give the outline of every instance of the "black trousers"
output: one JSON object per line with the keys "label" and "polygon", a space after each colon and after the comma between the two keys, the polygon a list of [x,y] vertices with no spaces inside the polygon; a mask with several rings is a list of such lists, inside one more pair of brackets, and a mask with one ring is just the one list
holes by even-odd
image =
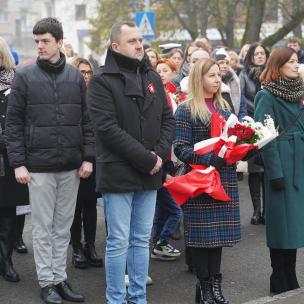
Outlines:
{"label": "black trousers", "polygon": [[193,265],[196,272],[197,278],[201,281],[209,277],[211,277],[215,275],[220,273],[221,260],[222,254],[222,247],[214,248],[197,248],[191,247],[191,256]]}
{"label": "black trousers", "polygon": [[16,218],[16,226],[15,239],[17,240],[22,238],[23,232],[25,221],[25,215],[18,215]]}
{"label": "black trousers", "polygon": [[296,263],[297,249],[277,249],[269,248],[270,250],[271,265],[273,270],[270,279],[270,286],[271,292],[278,294],[279,293],[295,289],[300,287],[297,280],[296,271]]}
{"label": "black trousers", "polygon": [[16,219],[16,207],[14,206],[12,207],[0,207],[0,258],[7,259],[8,259],[12,256],[14,241],[15,241]]}
{"label": "black trousers", "polygon": [[[256,214],[260,212],[261,210],[261,201],[263,202],[263,216],[265,212],[265,200],[264,173],[260,172],[250,172],[248,178],[248,183],[251,197],[254,209],[254,213]],[[261,185],[262,187],[262,195],[261,194]],[[262,197],[262,199],[261,199],[261,195]]]}
{"label": "black trousers", "polygon": [[74,220],[71,229],[71,239],[72,243],[81,243],[82,226],[84,231],[84,239],[86,243],[90,243],[94,244],[95,242],[96,231],[97,221],[97,208],[96,210],[97,199],[93,199],[81,200],[77,199],[76,207],[75,211]]}

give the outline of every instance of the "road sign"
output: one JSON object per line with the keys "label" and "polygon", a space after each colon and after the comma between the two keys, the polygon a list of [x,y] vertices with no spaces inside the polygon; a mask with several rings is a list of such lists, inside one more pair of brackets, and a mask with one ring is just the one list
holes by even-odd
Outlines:
{"label": "road sign", "polygon": [[143,38],[148,39],[153,39],[155,36],[155,13],[150,11],[145,11],[147,12],[136,12],[135,19],[136,26],[139,28],[143,36]]}

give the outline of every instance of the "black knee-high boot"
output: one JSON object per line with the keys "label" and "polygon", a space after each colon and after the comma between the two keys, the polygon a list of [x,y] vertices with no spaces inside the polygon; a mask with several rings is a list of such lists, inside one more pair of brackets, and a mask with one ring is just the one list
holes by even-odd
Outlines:
{"label": "black knee-high boot", "polygon": [[72,264],[73,264],[75,268],[84,269],[88,268],[88,262],[83,250],[83,247],[81,242],[82,228],[82,219],[83,203],[78,197],[77,199],[75,211],[73,222],[71,228],[71,240],[73,251],[72,260]]}
{"label": "black knee-high boot", "polygon": [[25,215],[18,215],[20,216],[16,216],[16,223],[15,236],[14,249],[19,253],[27,253],[28,251],[26,246],[23,240],[23,232],[25,221]]}
{"label": "black knee-high boot", "polygon": [[90,265],[94,267],[102,267],[103,265],[103,260],[98,255],[95,248],[96,229],[97,225],[97,218],[96,199],[90,199],[92,200],[88,200],[84,203],[83,216],[83,221],[84,233],[85,241],[84,252],[89,264]]}
{"label": "black knee-high boot", "polygon": [[275,293],[273,294],[278,294],[289,290],[285,269],[285,250],[281,249],[274,249],[270,248],[270,250],[271,266],[273,270],[271,275],[270,278],[270,292]]}
{"label": "black knee-high boot", "polygon": [[219,273],[212,277],[212,288],[213,292],[214,302],[218,304],[229,304],[229,301],[224,298],[222,291],[222,274]]}
{"label": "black knee-high boot", "polygon": [[196,295],[195,299],[196,303],[203,304],[213,304],[217,303],[214,300],[212,286],[212,278],[203,278],[199,280],[196,286]]}
{"label": "black knee-high boot", "polygon": [[251,224],[256,225],[260,224],[261,222],[261,201],[260,178],[259,173],[249,173],[248,179],[248,183],[252,202],[254,211],[251,220]]}
{"label": "black knee-high boot", "polygon": [[296,289],[300,287],[297,280],[296,271],[296,260],[297,250],[295,249],[288,249],[286,250],[285,251],[285,272],[287,281],[288,289],[291,290]]}
{"label": "black knee-high boot", "polygon": [[10,282],[16,282],[20,281],[19,275],[18,275],[13,266],[12,260],[13,246],[15,238],[15,232],[16,218],[15,214],[11,215],[13,216],[1,217],[0,222],[0,273],[4,278],[6,280]]}

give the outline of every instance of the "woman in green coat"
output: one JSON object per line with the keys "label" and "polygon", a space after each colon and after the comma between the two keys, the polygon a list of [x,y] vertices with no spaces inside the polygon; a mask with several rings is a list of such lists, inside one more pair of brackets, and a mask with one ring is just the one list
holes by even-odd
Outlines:
{"label": "woman in green coat", "polygon": [[304,205],[303,201],[304,193],[304,112],[303,102],[304,98],[304,84],[299,75],[299,64],[296,52],[290,48],[284,47],[273,51],[260,78],[263,90],[258,93],[255,98],[255,120],[263,122],[266,114],[272,117],[280,135],[274,140],[263,148],[262,153],[265,170],[266,223],[267,246],[270,250],[271,265],[273,269],[270,279],[270,291],[277,294],[289,290],[299,288],[295,271],[297,248],[304,247],[304,232],[303,225]]}

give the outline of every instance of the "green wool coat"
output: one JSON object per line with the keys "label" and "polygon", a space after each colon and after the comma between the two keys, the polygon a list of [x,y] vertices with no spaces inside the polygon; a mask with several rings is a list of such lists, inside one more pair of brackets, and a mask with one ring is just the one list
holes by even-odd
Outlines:
{"label": "green wool coat", "polygon": [[[267,246],[271,248],[286,249],[292,249],[304,247],[304,112],[296,123],[294,121],[298,114],[304,110],[302,102],[291,103],[273,95],[265,89],[257,93],[255,100],[255,120],[263,122],[265,118],[265,114],[269,114],[274,119],[275,125],[282,134],[262,149],[262,156],[265,168],[265,188],[266,210],[266,226]],[[270,184],[270,180],[283,177],[285,181],[285,188],[282,190],[274,190]],[[281,132],[287,128],[287,132]],[[288,127],[292,124],[292,127]]]}

